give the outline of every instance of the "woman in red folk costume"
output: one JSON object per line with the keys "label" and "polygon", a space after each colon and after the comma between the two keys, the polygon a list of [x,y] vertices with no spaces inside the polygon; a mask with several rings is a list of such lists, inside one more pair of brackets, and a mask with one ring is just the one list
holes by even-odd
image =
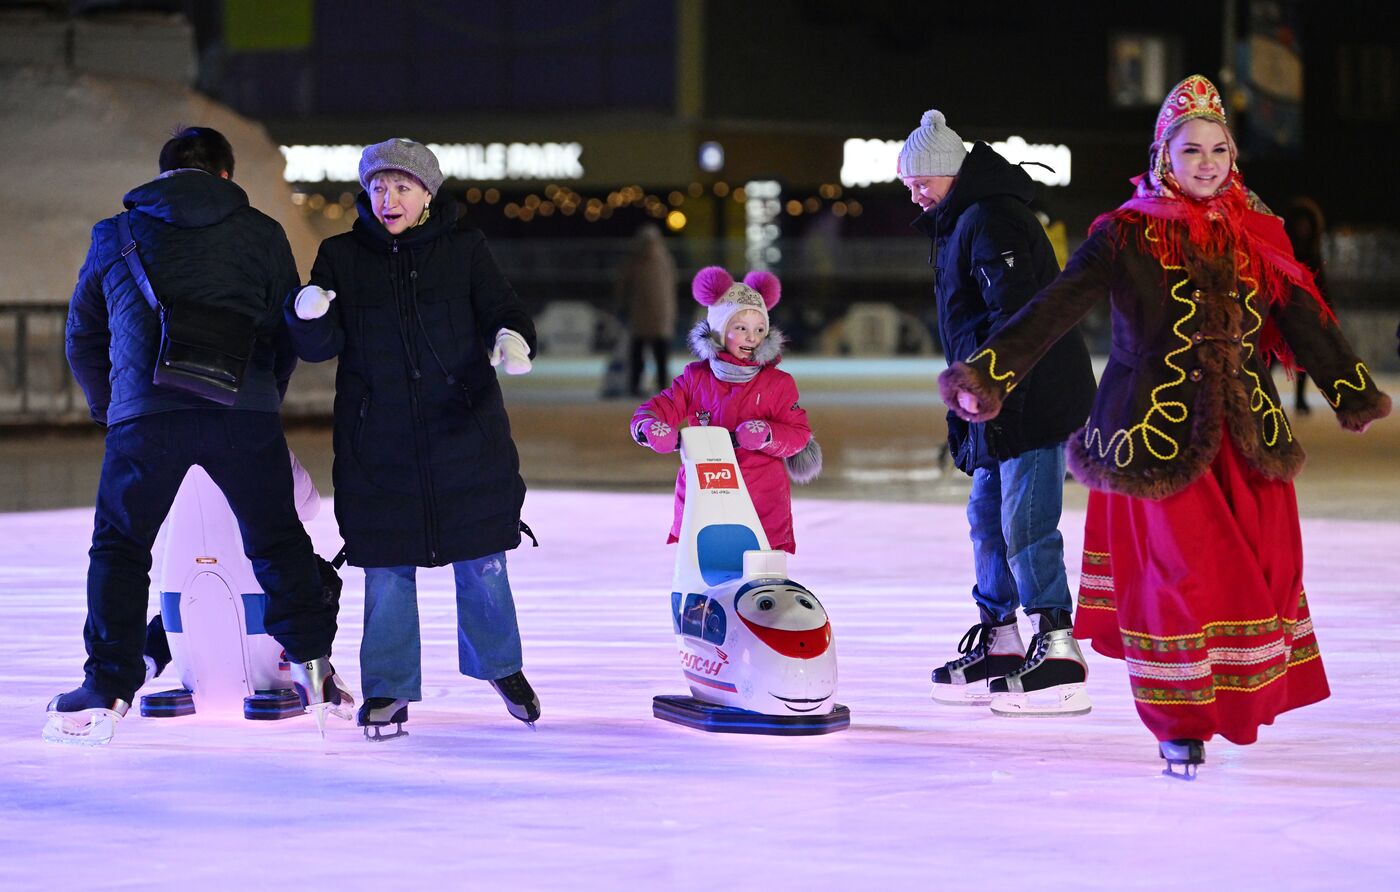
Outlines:
{"label": "woman in red folk costume", "polygon": [[[789,479],[802,485],[818,477],[821,467],[821,452],[798,400],[798,391],[792,376],[778,369],[783,343],[781,331],[769,327],[768,311],[779,302],[781,290],[779,279],[766,271],[752,271],[738,283],[721,267],[707,267],[696,274],[692,287],[694,297],[708,313],[690,332],[689,345],[699,360],[688,365],[669,387],[637,408],[630,424],[635,441],[662,454],[677,450],[680,427],[690,425],[719,426],[730,430],[738,465],[771,548],[795,553]],[[677,476],[674,517],[667,543],[678,542],[685,498],[684,468]]]}
{"label": "woman in red folk costume", "polygon": [[1303,588],[1300,527],[1292,481],[1304,460],[1270,375],[1271,357],[1304,365],[1346,429],[1359,432],[1389,412],[1390,402],[1345,340],[1306,267],[1294,260],[1282,225],[1243,184],[1219,94],[1207,78],[1194,74],[1173,88],[1159,112],[1147,169],[1130,200],[1097,220],[1061,275],[1021,310],[995,337],[942,375],[939,386],[948,405],[969,421],[987,421],[1049,346],[1105,297],[1111,303],[1113,344],[1090,418],[1069,443],[1069,466],[1091,492],[1077,633],[1105,655],[1126,660],[1138,714],[1156,737],[1169,772],[1192,778],[1213,734],[1246,745],[1280,713],[1325,699],[1329,692]]}

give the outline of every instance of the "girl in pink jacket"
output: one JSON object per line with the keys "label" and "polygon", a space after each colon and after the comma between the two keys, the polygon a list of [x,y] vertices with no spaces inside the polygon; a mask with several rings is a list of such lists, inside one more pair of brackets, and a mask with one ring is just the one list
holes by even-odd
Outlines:
{"label": "girl in pink jacket", "polygon": [[[698,361],[689,364],[667,389],[638,407],[631,421],[633,439],[661,454],[677,450],[680,427],[687,425],[721,426],[731,431],[739,467],[772,549],[795,552],[789,478],[801,484],[814,480],[821,470],[821,451],[811,433],[805,411],[799,406],[797,386],[790,375],[778,369],[784,337],[778,330],[769,328],[768,312],[780,299],[780,281],[768,271],[752,271],[739,283],[720,267],[708,267],[698,272],[691,287],[696,300],[708,308],[707,317],[691,330],[688,341]],[[667,543],[678,541],[685,496],[684,470],[677,476],[674,518]]]}

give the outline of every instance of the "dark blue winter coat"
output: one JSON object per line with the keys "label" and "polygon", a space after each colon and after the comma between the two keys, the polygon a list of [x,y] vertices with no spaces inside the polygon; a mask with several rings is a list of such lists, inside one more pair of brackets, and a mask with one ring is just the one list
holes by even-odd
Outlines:
{"label": "dark blue winter coat", "polygon": [[[1011,164],[984,143],[978,141],[964,161],[953,188],[941,203],[915,220],[914,226],[931,238],[939,337],[949,362],[966,359],[1059,272],[1058,261],[1041,224],[1029,207],[1034,183],[1020,166]],[[1080,334],[1072,329],[1048,352],[1032,374],[1009,395],[998,418],[987,423],[968,423],[948,411],[949,448],[958,467],[966,473],[1063,441],[1086,421],[1096,387],[1088,351]]]}
{"label": "dark blue winter coat", "polygon": [[[299,281],[294,259],[283,228],[276,221],[249,206],[245,192],[231,181],[197,170],[172,171],[131,191],[123,199],[140,256],[155,295],[165,304],[188,299],[260,316],[259,336],[234,409],[276,412],[295,365],[296,357],[282,322],[282,299]],[[122,255],[115,216],[94,225],[90,247],[71,301],[66,326],[66,355],[87,398],[93,419],[110,425],[141,415],[181,409],[219,407],[212,401],[152,384],[160,333],[160,320],[139,289]]]}
{"label": "dark blue winter coat", "polygon": [[287,318],[299,356],[311,362],[338,357],[334,414],[334,505],[349,564],[365,567],[443,565],[512,549],[520,543],[520,511],[525,491],[501,391],[488,357],[501,328],[517,331],[534,350],[535,332],[529,313],[495,264],[481,232],[457,222],[457,206],[451,197],[434,200],[428,221],[393,237],[374,217],[363,192],[352,231],[323,241],[310,281],[337,294],[325,316],[301,321],[294,313],[294,295],[287,301]]}

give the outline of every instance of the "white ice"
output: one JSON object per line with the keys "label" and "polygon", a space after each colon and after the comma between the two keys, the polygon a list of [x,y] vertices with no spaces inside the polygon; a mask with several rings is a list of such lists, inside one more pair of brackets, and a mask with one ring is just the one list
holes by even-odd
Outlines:
{"label": "white ice", "polygon": [[[851,709],[851,729],[824,737],[783,738],[706,734],[654,720],[649,711],[653,694],[684,693],[667,615],[671,551],[660,542],[670,515],[670,495],[533,491],[524,512],[543,544],[509,555],[529,673],[545,710],[535,733],[512,719],[487,685],[457,675],[449,571],[420,572],[426,701],[412,707],[409,738],[374,745],[334,718],[323,743],[309,718],[253,723],[236,717],[124,718],[108,747],[85,749],[44,744],[39,735],[46,700],[81,681],[84,572],[92,512],[86,509],[0,515],[0,889],[350,888],[593,889],[1164,888],[1285,890],[1395,887],[1400,798],[1400,708],[1396,707],[1400,524],[1305,518],[1306,580],[1334,695],[1319,705],[1284,715],[1249,748],[1213,740],[1196,783],[1164,779],[1153,741],[1134,714],[1122,665],[1090,653],[1093,713],[1080,719],[1002,719],[975,708],[940,707],[929,700],[928,674],[971,621],[965,521],[960,507],[799,499],[793,575],[822,596],[833,620],[842,672],[838,700]],[[335,661],[346,678],[356,682],[363,577],[349,570]],[[321,551],[332,554],[338,543],[329,505],[309,527]],[[1063,525],[1074,580],[1082,515],[1068,510]]]}

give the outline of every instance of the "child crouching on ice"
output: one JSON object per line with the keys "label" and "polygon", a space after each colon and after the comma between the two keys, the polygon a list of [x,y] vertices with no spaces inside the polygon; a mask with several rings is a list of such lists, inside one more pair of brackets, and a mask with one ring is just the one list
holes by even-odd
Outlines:
{"label": "child crouching on ice", "polygon": [[[720,426],[731,431],[739,467],[771,548],[795,553],[789,478],[802,485],[816,478],[821,470],[821,451],[809,428],[806,412],[800,407],[794,378],[778,369],[783,343],[782,333],[769,327],[768,311],[780,301],[780,281],[768,271],[753,271],[738,283],[721,267],[707,267],[697,274],[691,287],[696,301],[708,308],[707,317],[691,330],[688,343],[699,360],[689,364],[667,389],[638,407],[630,424],[635,441],[662,454],[677,450],[680,427],[687,425]],[[678,541],[685,499],[684,468],[677,476],[674,520],[667,543]]]}

